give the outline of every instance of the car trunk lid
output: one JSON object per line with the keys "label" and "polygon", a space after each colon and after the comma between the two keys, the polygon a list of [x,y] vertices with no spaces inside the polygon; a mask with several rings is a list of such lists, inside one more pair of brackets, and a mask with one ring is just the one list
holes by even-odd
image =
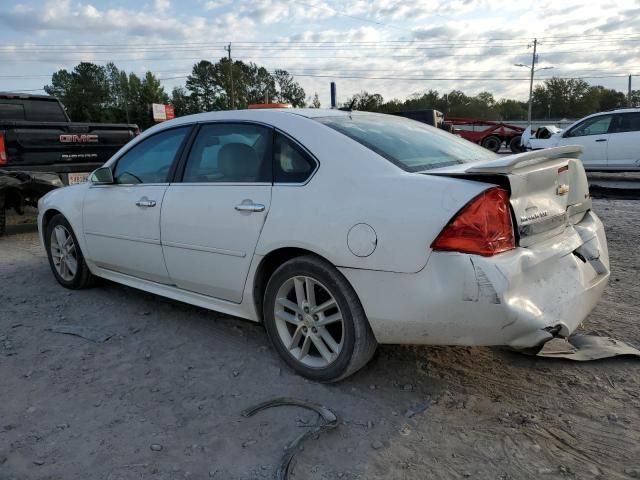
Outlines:
{"label": "car trunk lid", "polygon": [[564,146],[550,149],[506,156],[485,162],[457,165],[424,172],[424,174],[441,175],[498,184],[508,189],[520,246],[526,247],[560,234],[570,225],[579,222],[591,206],[586,174],[579,157],[582,152],[581,146]]}

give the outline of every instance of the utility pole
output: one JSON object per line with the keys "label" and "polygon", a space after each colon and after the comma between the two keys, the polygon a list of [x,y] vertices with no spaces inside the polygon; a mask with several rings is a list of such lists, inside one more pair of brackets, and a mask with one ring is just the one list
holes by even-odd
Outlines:
{"label": "utility pole", "polygon": [[628,106],[630,107],[634,106],[632,104],[632,75],[630,74],[628,78]]}
{"label": "utility pole", "polygon": [[230,105],[232,110],[235,109],[234,87],[233,78],[233,65],[231,55],[231,44],[230,42],[226,48],[225,46],[225,49],[228,53],[229,67],[229,71],[231,91],[231,101]]}
{"label": "utility pole", "polygon": [[530,81],[529,101],[528,106],[528,126],[531,127],[532,115],[532,94],[533,84],[535,69],[536,57],[537,43],[537,39],[534,38],[533,45],[533,53],[531,66]]}

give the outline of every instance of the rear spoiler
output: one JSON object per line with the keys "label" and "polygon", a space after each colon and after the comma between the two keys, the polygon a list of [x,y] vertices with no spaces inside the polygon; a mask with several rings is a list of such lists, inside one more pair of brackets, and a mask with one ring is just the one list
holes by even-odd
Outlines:
{"label": "rear spoiler", "polygon": [[505,156],[498,159],[485,162],[479,165],[473,166],[465,170],[465,173],[481,173],[485,174],[492,173],[502,173],[500,174],[510,173],[517,169],[558,159],[565,158],[571,158],[578,159],[582,153],[583,149],[582,146],[576,145],[574,146],[563,146]]}

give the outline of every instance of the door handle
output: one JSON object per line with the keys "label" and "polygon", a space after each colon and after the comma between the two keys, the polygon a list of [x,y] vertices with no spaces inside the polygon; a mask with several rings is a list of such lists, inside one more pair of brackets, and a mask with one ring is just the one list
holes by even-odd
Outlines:
{"label": "door handle", "polygon": [[144,200],[142,199],[136,202],[136,204],[137,206],[142,207],[155,207],[156,205],[156,201],[152,200]]}
{"label": "door handle", "polygon": [[261,204],[247,203],[244,203],[237,205],[233,208],[238,211],[243,212],[263,212],[265,209],[265,205]]}
{"label": "door handle", "polygon": [[599,139],[595,140],[595,142],[605,142],[608,140],[604,139]]}

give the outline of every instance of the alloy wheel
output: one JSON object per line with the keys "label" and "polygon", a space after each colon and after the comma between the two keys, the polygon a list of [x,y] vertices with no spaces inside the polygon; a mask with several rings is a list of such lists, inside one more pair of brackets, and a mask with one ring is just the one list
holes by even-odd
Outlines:
{"label": "alloy wheel", "polygon": [[76,246],[72,234],[62,225],[58,225],[52,230],[50,242],[50,248],[54,267],[61,278],[66,281],[72,281],[76,274],[78,267],[78,262]]}
{"label": "alloy wheel", "polygon": [[295,276],[284,282],[278,291],[276,298],[274,315],[277,331],[281,341],[292,357],[306,366],[313,368],[325,368],[336,360],[343,348],[345,337],[344,319],[337,302],[334,297],[326,287],[316,280],[307,276]]}

